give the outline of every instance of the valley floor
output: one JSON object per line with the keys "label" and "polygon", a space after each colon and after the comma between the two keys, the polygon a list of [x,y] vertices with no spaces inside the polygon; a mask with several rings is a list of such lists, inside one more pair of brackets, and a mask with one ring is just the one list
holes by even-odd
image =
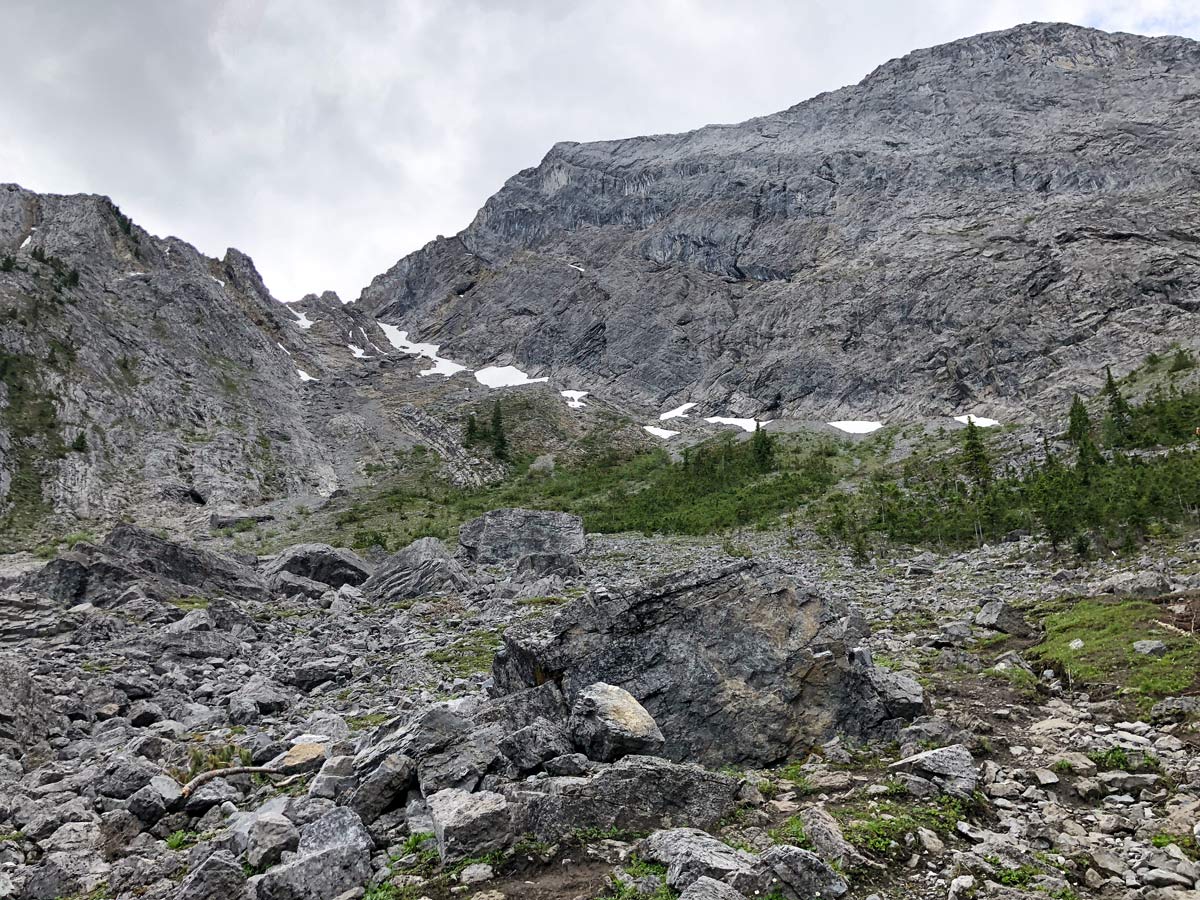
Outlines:
{"label": "valley floor", "polygon": [[[430,709],[478,709],[504,628],[560,609],[593,589],[612,589],[663,573],[713,570],[743,557],[859,607],[873,631],[862,643],[880,666],[915,675],[931,706],[892,741],[864,744],[836,739],[768,770],[726,770],[738,782],[738,804],[708,829],[737,860],[716,859],[712,847],[690,848],[689,864],[660,862],[641,842],[641,829],[579,829],[553,841],[529,839],[443,862],[417,811],[370,825],[374,845],[361,887],[338,897],[569,900],[614,897],[733,897],[696,880],[696,871],[720,877],[780,844],[812,849],[846,879],[848,898],[1084,897],[1183,898],[1196,896],[1200,786],[1200,649],[1193,629],[1200,602],[1200,540],[1152,544],[1141,557],[1065,563],[1026,541],[944,556],[922,555],[856,564],[808,535],[748,531],[733,540],[589,536],[580,574],[521,581],[504,565],[474,565],[471,588],[380,604],[355,588],[219,602],[209,597],[177,597],[164,604],[133,588],[115,602],[67,607],[10,583],[0,606],[0,898],[186,898],[311,896],[275,874],[301,864],[291,848],[271,852],[273,831],[301,830],[301,851],[313,822],[344,803],[339,779],[355,777],[351,762]],[[180,798],[180,786],[206,771],[239,764],[280,768],[285,778],[231,774]],[[457,748],[439,766],[471,766],[469,749]],[[235,859],[236,873],[212,860]],[[894,764],[920,753],[926,761]]]}

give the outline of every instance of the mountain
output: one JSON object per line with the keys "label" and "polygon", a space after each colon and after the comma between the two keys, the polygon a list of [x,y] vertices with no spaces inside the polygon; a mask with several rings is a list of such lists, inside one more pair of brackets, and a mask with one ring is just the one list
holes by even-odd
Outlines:
{"label": "mountain", "polygon": [[222,260],[207,258],[181,240],[148,235],[105,197],[41,195],[5,184],[0,187],[0,522],[4,545],[51,515],[57,516],[62,532],[76,522],[109,521],[128,516],[164,524],[206,520],[210,514],[291,498],[322,497],[362,481],[371,470],[391,470],[418,446],[434,449],[446,462],[446,473],[457,481],[475,482],[494,476],[495,466],[463,451],[454,411],[486,388],[417,375],[429,362],[396,350],[375,321],[330,293],[287,306],[272,298],[248,256],[231,249]]}
{"label": "mountain", "polygon": [[459,356],[506,361],[656,412],[689,400],[726,415],[874,419],[977,413],[1009,421],[1058,414],[1073,390],[1096,384],[1106,362],[1119,369],[1177,340],[1195,341],[1200,295],[1200,44],[1181,38],[1112,34],[1068,25],[1031,24],[912,53],[878,68],[859,84],[816,97],[775,115],[678,134],[554,146],[539,165],[514,175],[458,236],[432,242],[373,280],[358,304]]}
{"label": "mountain", "polygon": [[[1109,364],[1119,373],[1175,343],[1196,345],[1200,265],[1200,43],[1106,33],[1071,26],[1036,24],[961,40],[886,63],[857,85],[814,98],[773,116],[681,134],[554,146],[540,165],[514,175],[459,236],[432,242],[376,278],[351,305],[328,293],[285,306],[271,296],[248,256],[234,249],[214,260],[177,238],[150,236],[105,197],[42,195],[8,184],[0,188],[0,545],[24,547],[37,527],[62,535],[81,525],[130,518],[188,534],[213,515],[294,511],[349,489],[437,477],[479,486],[504,474],[486,446],[462,440],[469,415],[484,419],[496,397],[511,397],[513,438],[523,455],[660,444],[640,428],[667,409],[697,403],[692,417],[669,422],[679,447],[714,433],[706,417],[813,420],[860,419],[939,425],[961,412],[1055,428],[1073,391],[1090,392]],[[518,396],[503,389],[523,372],[536,377]],[[585,403],[565,403],[562,390],[589,392]],[[510,366],[492,379],[468,367]]]}

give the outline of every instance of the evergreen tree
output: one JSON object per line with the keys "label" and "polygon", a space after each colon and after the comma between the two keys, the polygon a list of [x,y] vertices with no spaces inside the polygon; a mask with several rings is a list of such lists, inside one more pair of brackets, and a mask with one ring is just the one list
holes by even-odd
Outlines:
{"label": "evergreen tree", "polygon": [[1091,429],[1090,417],[1085,405],[1077,393],[1073,398],[1069,416],[1069,424],[1066,437],[1077,446],[1090,437]]}
{"label": "evergreen tree", "polygon": [[7,254],[0,259],[0,271],[5,272],[13,271],[15,267],[15,259],[10,255]]}
{"label": "evergreen tree", "polygon": [[478,440],[479,436],[479,426],[475,414],[471,413],[468,418],[465,431],[465,440],[468,445],[472,444]]}
{"label": "evergreen tree", "polygon": [[493,454],[497,460],[507,460],[509,450],[503,422],[501,407],[499,401],[496,401],[493,408],[491,423],[491,443]]}
{"label": "evergreen tree", "polygon": [[1173,357],[1168,371],[1172,373],[1188,370],[1195,366],[1195,362],[1191,355],[1188,351],[1181,347],[1177,349]]}
{"label": "evergreen tree", "polygon": [[1110,368],[1106,367],[1106,383],[1103,393],[1108,397],[1108,412],[1105,423],[1108,441],[1114,446],[1125,446],[1130,440],[1132,436],[1132,417],[1129,405],[1121,393],[1112,375]]}
{"label": "evergreen tree", "polygon": [[969,479],[978,490],[985,490],[992,481],[991,463],[986,450],[983,445],[980,430],[973,421],[969,421],[966,429],[963,452],[963,464]]}
{"label": "evergreen tree", "polygon": [[761,472],[771,471],[775,466],[775,440],[758,424],[750,442],[751,452],[755,467]]}

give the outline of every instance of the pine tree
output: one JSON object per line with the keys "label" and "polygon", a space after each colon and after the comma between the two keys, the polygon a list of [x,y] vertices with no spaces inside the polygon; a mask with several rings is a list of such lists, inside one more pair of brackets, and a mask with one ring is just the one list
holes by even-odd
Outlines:
{"label": "pine tree", "polygon": [[1110,368],[1106,367],[1106,383],[1103,392],[1108,398],[1108,413],[1105,421],[1108,442],[1114,446],[1125,446],[1129,441],[1132,435],[1132,415],[1128,403],[1122,395],[1112,375]]}
{"label": "pine tree", "polygon": [[1091,423],[1089,414],[1081,398],[1075,394],[1070,409],[1067,439],[1078,446],[1091,435]]}
{"label": "pine tree", "polygon": [[1191,355],[1188,351],[1181,347],[1177,349],[1173,357],[1168,371],[1172,373],[1188,370],[1195,366],[1195,362]]}
{"label": "pine tree", "polygon": [[471,413],[468,418],[465,431],[465,442],[469,445],[477,441],[479,437],[479,426],[475,414]]}
{"label": "pine tree", "polygon": [[986,450],[983,445],[980,429],[970,420],[966,428],[963,453],[963,463],[968,477],[977,489],[986,489],[992,480],[991,464]]}
{"label": "pine tree", "polygon": [[771,471],[775,465],[775,443],[773,437],[769,435],[761,425],[757,425],[750,442],[751,451],[755,467],[761,472]]}
{"label": "pine tree", "polygon": [[504,429],[501,407],[497,400],[493,408],[491,423],[491,443],[493,454],[497,460],[507,460],[509,450],[506,435]]}

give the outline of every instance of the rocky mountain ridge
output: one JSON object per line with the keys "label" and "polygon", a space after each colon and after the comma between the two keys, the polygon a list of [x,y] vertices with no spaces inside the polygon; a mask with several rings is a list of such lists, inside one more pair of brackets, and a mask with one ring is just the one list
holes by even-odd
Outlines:
{"label": "rocky mountain ridge", "polygon": [[1085,385],[1095,385],[1101,362],[1120,368],[1174,341],[1193,342],[1200,299],[1195,246],[1198,232],[1196,103],[1200,103],[1200,44],[1186,39],[1105,33],[1069,25],[1033,24],[919,51],[880,67],[859,84],[819,96],[775,115],[678,134],[554,146],[541,163],[512,177],[460,235],[428,244],[373,281],[358,302],[455,353],[499,358],[660,411],[691,400],[741,416],[870,419],[975,413],[1010,420],[1041,416]]}

